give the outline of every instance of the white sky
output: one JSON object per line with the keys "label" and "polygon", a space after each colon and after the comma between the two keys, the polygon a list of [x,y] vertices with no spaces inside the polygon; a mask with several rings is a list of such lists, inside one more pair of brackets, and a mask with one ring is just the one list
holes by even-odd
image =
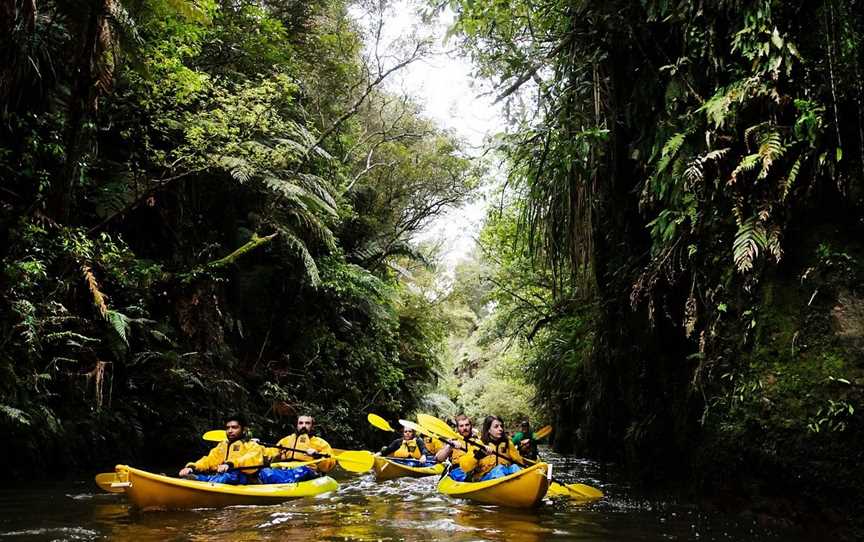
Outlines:
{"label": "white sky", "polygon": [[[471,76],[472,68],[471,61],[452,50],[458,46],[454,38],[445,43],[443,37],[453,18],[452,12],[446,12],[436,26],[421,23],[417,10],[418,2],[410,0],[399,0],[392,3],[382,34],[382,46],[380,52],[397,50],[401,40],[415,32],[434,36],[433,54],[391,75],[384,85],[389,90],[411,95],[424,109],[424,114],[443,128],[450,130],[469,144],[472,155],[479,156],[486,138],[504,129],[504,116],[499,106],[493,105],[493,96],[481,96],[483,91]],[[449,272],[473,249],[474,239],[479,231],[487,204],[485,194],[465,207],[453,210],[436,220],[415,240],[421,242],[440,241],[443,251],[441,255],[444,266]]]}

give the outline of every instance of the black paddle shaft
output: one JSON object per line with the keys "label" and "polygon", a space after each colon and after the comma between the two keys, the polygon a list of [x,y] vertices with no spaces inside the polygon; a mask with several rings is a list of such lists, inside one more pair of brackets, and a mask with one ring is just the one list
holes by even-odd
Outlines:
{"label": "black paddle shaft", "polygon": [[[303,450],[294,448],[281,446],[277,444],[273,444],[264,442],[258,442],[259,445],[266,447],[277,448],[284,451],[292,451],[307,454],[307,450]],[[332,457],[332,455],[319,453],[315,452],[317,453],[311,455],[314,457],[319,458],[327,458]]]}

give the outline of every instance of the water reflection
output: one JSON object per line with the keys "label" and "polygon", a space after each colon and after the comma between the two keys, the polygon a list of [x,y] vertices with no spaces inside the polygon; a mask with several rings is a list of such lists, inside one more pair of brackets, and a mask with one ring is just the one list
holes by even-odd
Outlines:
{"label": "water reflection", "polygon": [[590,506],[580,506],[565,502],[547,503],[535,510],[511,510],[450,499],[435,492],[436,478],[393,480],[377,484],[371,474],[341,478],[338,492],[271,506],[251,506],[209,510],[140,513],[130,510],[122,495],[97,493],[88,481],[51,487],[0,490],[0,541],[11,540],[210,540],[254,541],[265,540],[384,540],[426,541],[430,540],[531,542],[544,540],[619,541],[704,540],[755,541],[796,539],[790,534],[767,531],[739,518],[705,513],[689,505],[642,500],[625,486],[611,483],[608,473],[601,474],[597,463],[552,456],[556,476],[566,481],[578,481],[602,488],[608,498]]}

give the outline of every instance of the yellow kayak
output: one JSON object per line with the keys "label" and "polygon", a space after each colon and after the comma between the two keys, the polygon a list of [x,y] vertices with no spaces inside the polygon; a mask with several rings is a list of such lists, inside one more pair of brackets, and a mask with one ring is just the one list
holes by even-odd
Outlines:
{"label": "yellow kayak", "polygon": [[444,470],[443,464],[436,464],[430,467],[414,467],[402,464],[396,461],[391,460],[391,458],[376,456],[373,468],[375,473],[376,480],[383,481],[403,477],[411,477],[418,478],[433,475],[440,475]]}
{"label": "yellow kayak", "polygon": [[487,504],[497,505],[518,508],[530,508],[539,504],[546,494],[550,482],[551,470],[546,463],[539,463],[507,476],[486,481],[476,482],[459,482],[454,480],[449,476],[442,477],[438,485],[438,492],[456,498],[464,498]]}
{"label": "yellow kayak", "polygon": [[327,476],[299,483],[232,485],[173,478],[122,465],[118,465],[115,469],[118,479],[126,481],[125,492],[134,507],[141,509],[173,509],[210,508],[237,505],[274,504],[297,498],[316,495],[338,489],[338,482]]}

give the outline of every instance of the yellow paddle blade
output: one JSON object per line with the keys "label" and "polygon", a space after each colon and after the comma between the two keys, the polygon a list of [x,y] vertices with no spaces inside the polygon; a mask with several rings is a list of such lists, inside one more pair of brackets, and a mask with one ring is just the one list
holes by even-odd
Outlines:
{"label": "yellow paddle blade", "polygon": [[202,436],[202,440],[216,442],[221,442],[227,439],[227,434],[225,430],[212,430],[207,432]]}
{"label": "yellow paddle blade", "polygon": [[441,439],[446,437],[440,434],[435,431],[408,420],[404,420],[400,419],[399,422],[405,428],[413,430],[416,433],[420,435],[426,435]]}
{"label": "yellow paddle blade", "polygon": [[115,472],[108,472],[106,473],[99,473],[94,478],[97,485],[104,491],[114,493],[121,493],[125,492],[125,487],[112,487],[111,484],[126,481],[119,478]]}
{"label": "yellow paddle blade", "polygon": [[360,473],[369,471],[373,467],[374,461],[374,457],[371,452],[363,450],[345,451],[335,457],[339,465],[345,470],[351,472]]}
{"label": "yellow paddle blade", "polygon": [[375,427],[382,430],[392,432],[396,432],[385,419],[373,413],[368,413],[367,418],[368,422]]}
{"label": "yellow paddle blade", "polygon": [[546,425],[534,433],[533,438],[536,440],[540,440],[546,437],[551,433],[553,429],[551,425]]}
{"label": "yellow paddle blade", "polygon": [[417,415],[419,424],[425,428],[451,439],[461,438],[457,432],[444,421],[436,417],[426,414],[421,413]]}
{"label": "yellow paddle blade", "polygon": [[602,491],[587,485],[575,483],[573,484],[562,484],[554,481],[549,487],[547,493],[547,497],[553,498],[560,497],[564,497],[587,502],[595,501],[601,499],[604,495]]}

